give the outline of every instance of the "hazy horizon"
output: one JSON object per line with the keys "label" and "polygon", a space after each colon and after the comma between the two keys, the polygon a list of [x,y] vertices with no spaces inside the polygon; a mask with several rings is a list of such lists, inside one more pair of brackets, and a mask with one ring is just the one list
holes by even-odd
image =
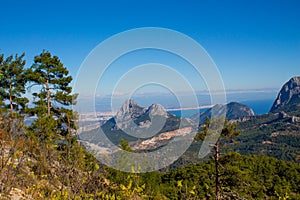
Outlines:
{"label": "hazy horizon", "polygon": [[[91,97],[80,97],[79,105],[76,105],[76,109],[82,112],[94,112],[94,107],[96,112],[116,112],[122,105],[127,99],[126,96],[121,96],[115,97],[114,102],[114,106],[111,106],[112,101],[110,96],[95,96],[95,107],[92,105],[88,103],[92,102],[90,100]],[[162,105],[165,109],[184,109],[186,108],[195,109],[195,106],[189,107],[188,100],[184,102],[186,103],[184,107],[178,102],[178,99],[170,94],[152,94],[150,95],[145,94],[143,95],[135,95],[130,98],[139,104],[140,106],[147,107],[154,103]],[[269,90],[268,92],[264,91],[254,92],[247,92],[243,93],[239,92],[235,93],[229,93],[226,95],[227,99],[227,103],[232,102],[237,102],[242,103],[249,102],[254,101],[252,102],[266,101],[266,100],[270,102],[270,108],[275,100],[278,94],[278,90]],[[199,106],[207,106],[211,105],[210,97],[209,94],[200,94],[202,93],[196,95],[198,100]],[[185,97],[187,100],[190,96],[186,95]]]}

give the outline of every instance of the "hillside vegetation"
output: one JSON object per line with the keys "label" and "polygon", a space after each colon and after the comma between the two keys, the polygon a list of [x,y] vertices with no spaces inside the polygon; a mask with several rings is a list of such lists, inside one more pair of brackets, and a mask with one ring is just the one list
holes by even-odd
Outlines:
{"label": "hillside vegetation", "polygon": [[[104,199],[108,200],[121,199],[155,199],[159,200],[164,199],[300,199],[300,164],[260,155],[241,155],[237,153],[230,152],[223,154],[217,149],[223,146],[221,139],[216,145],[214,153],[215,157],[206,161],[173,170],[165,169],[160,172],[151,172],[140,174],[136,171],[125,173],[112,169],[101,164],[101,160],[96,160],[93,154],[89,152],[78,142],[77,128],[76,124],[77,116],[69,107],[75,103],[77,95],[72,93],[70,85],[72,78],[58,57],[45,50],[40,55],[36,56],[31,67],[25,68],[24,54],[6,57],[0,54],[0,96],[1,100],[0,111],[0,199]],[[222,137],[229,139],[238,136],[237,125],[226,122],[222,132]],[[26,90],[35,87],[33,95],[33,106],[28,106],[29,101],[24,95]],[[127,141],[121,140],[121,148],[127,151],[131,151]],[[26,126],[24,122],[24,117],[34,116],[34,121]],[[207,133],[205,125],[198,135],[197,139],[201,139]]]}

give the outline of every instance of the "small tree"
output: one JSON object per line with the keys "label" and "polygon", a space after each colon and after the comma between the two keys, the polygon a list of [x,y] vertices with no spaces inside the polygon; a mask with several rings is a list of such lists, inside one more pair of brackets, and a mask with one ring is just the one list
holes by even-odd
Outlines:
{"label": "small tree", "polygon": [[[71,147],[75,141],[72,134],[76,127],[76,114],[72,111],[71,107],[75,102],[77,95],[72,95],[72,88],[70,85],[73,77],[69,76],[69,71],[64,66],[57,56],[52,56],[50,52],[44,50],[42,53],[34,58],[34,63],[28,71],[28,76],[31,84],[30,88],[37,85],[38,91],[33,93],[34,98],[33,102],[35,106],[30,109],[30,113],[38,117],[30,126],[29,131],[42,147],[43,152],[40,152],[42,163],[46,164],[40,169],[40,173],[48,173],[53,157],[61,155],[61,157],[66,163],[70,161]],[[55,151],[57,144],[59,145],[60,152]],[[55,143],[58,139],[60,142]]]}
{"label": "small tree", "polygon": [[[221,190],[220,177],[220,164],[219,160],[220,156],[220,148],[221,144],[220,142],[222,138],[227,139],[232,139],[238,136],[239,136],[240,132],[237,128],[237,124],[235,123],[233,124],[229,123],[227,119],[226,118],[223,129],[222,128],[221,133],[213,147],[214,148],[214,152],[215,172],[215,183],[216,199],[219,200],[221,199],[221,193],[220,195]],[[213,121],[214,119],[214,123],[211,123],[211,120],[207,117],[205,123],[202,128],[202,131],[198,132],[194,139],[197,141],[201,140],[203,141],[206,136],[210,137],[210,135],[214,137],[216,133],[215,132],[214,128],[208,127],[211,125],[209,124],[221,123],[225,121],[221,118],[212,118]]]}
{"label": "small tree", "polygon": [[13,132],[14,122],[15,118],[19,117],[25,110],[28,100],[26,97],[23,97],[26,91],[25,87],[27,82],[26,74],[26,70],[24,68],[26,62],[24,59],[25,54],[24,53],[20,56],[16,54],[15,56],[11,55],[4,60],[3,55],[0,58],[0,64],[2,62],[0,69],[1,76],[0,81],[1,88],[0,89],[0,97],[2,101],[4,107],[9,110],[10,120],[9,133],[12,134]]}
{"label": "small tree", "polygon": [[75,123],[75,113],[71,110],[70,106],[74,105],[77,95],[72,95],[72,88],[70,84],[72,80],[72,77],[68,75],[69,71],[65,67],[57,56],[53,56],[47,51],[43,51],[39,56],[35,56],[34,63],[30,69],[29,74],[30,80],[33,84],[30,86],[39,86],[39,92],[33,94],[35,107],[31,110],[32,114],[36,114],[40,118],[50,117],[56,120],[56,132],[63,136],[70,135],[72,130],[76,128]]}

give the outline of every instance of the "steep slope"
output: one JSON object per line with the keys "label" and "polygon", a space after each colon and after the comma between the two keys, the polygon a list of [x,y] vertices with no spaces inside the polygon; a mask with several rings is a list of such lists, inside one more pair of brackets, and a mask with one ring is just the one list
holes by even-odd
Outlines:
{"label": "steep slope", "polygon": [[232,102],[225,105],[222,105],[218,104],[202,113],[198,113],[192,116],[191,119],[196,122],[199,118],[199,122],[200,124],[205,122],[206,117],[212,118],[211,117],[213,112],[214,114],[214,116],[220,116],[224,113],[226,113],[226,118],[229,119],[233,119],[241,117],[252,116],[254,116],[254,113],[252,109],[245,105],[236,102]]}
{"label": "steep slope", "polygon": [[300,77],[293,77],[286,83],[282,87],[269,113],[253,117],[249,120],[239,124],[241,131],[241,135],[238,139],[239,143],[232,148],[244,154],[263,154],[281,159],[282,159],[300,162],[300,116]]}
{"label": "steep slope", "polygon": [[300,105],[300,77],[292,77],[288,82],[283,85],[270,111],[271,112],[280,112],[278,111],[292,112],[295,110],[299,109]]}
{"label": "steep slope", "polygon": [[299,162],[300,150],[300,118],[293,116],[283,112],[278,113],[270,113],[262,115],[256,116],[244,122],[239,123],[239,128],[241,131],[241,135],[237,138],[238,144],[232,146],[233,150],[237,151],[243,154],[262,154],[275,157],[281,159]]}

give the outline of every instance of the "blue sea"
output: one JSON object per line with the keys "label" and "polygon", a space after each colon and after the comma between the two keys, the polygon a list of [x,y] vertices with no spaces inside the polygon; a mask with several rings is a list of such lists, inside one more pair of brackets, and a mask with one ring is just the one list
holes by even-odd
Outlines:
{"label": "blue sea", "polygon": [[252,100],[239,102],[241,103],[248,106],[248,107],[252,108],[255,114],[264,114],[269,112],[275,100],[273,99],[267,99],[263,100]]}
{"label": "blue sea", "polygon": [[[274,99],[266,99],[262,100],[251,100],[238,102],[245,105],[246,105],[251,108],[252,108],[255,114],[264,114],[269,112],[274,102]],[[199,109],[181,110],[169,111],[170,113],[180,117],[188,118],[195,114],[199,112],[203,112],[203,111],[207,110],[207,108],[205,109]]]}
{"label": "blue sea", "polygon": [[205,109],[197,109],[183,110],[179,110],[167,111],[170,113],[180,117],[187,118],[188,118],[195,114],[201,112],[205,112],[203,111],[207,110],[207,108]]}

